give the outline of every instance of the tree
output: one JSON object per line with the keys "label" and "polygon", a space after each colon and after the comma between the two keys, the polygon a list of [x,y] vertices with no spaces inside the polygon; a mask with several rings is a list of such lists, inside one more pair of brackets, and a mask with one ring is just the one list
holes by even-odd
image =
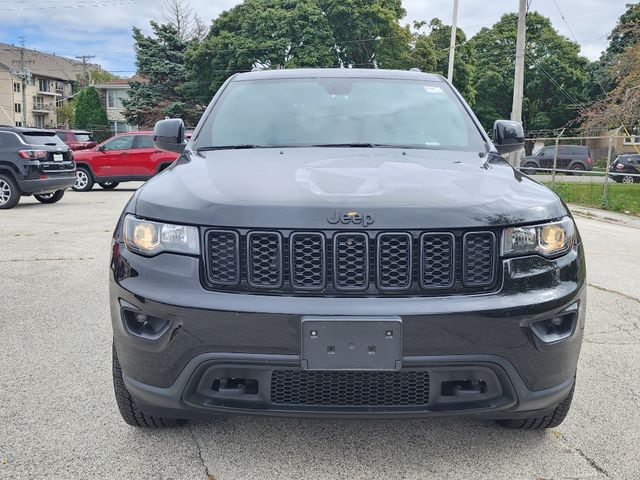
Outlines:
{"label": "tree", "polygon": [[[466,34],[459,27],[456,31],[456,47],[453,79],[453,83],[470,105],[475,103],[475,90],[473,82],[473,77],[475,66],[475,57],[473,47],[467,40]],[[430,69],[420,68],[423,70],[447,76],[448,70],[451,26],[443,24],[440,19],[434,17],[428,25],[424,22],[415,22],[414,27],[419,33],[425,26],[429,26],[429,33],[425,35],[429,40],[431,51],[428,51],[429,61],[433,63]],[[424,38],[425,34],[419,34],[418,39]]]}
{"label": "tree", "polygon": [[[579,45],[560,35],[553,27],[549,19],[536,12],[527,14],[527,24],[523,112],[523,124],[527,131],[559,128],[573,123],[585,100],[585,89],[587,82],[587,59],[579,55]],[[517,18],[517,14],[506,14],[490,28],[483,28],[472,38],[471,43],[475,49],[476,63],[474,78],[476,94],[475,112],[485,128],[489,129],[496,118],[509,118],[512,104]]]}
{"label": "tree", "polygon": [[57,122],[58,126],[62,126],[65,128],[70,128],[75,122],[75,103],[71,100],[67,100],[62,103],[62,105],[56,108],[56,112]]}
{"label": "tree", "polygon": [[162,25],[152,21],[151,26],[153,30],[153,36],[144,36],[138,27],[133,29],[136,51],[137,74],[145,81],[134,81],[130,83],[129,99],[124,101],[125,115],[128,121],[146,127],[151,126],[158,120],[168,116],[182,117],[187,124],[196,124],[204,108],[193,104],[190,98],[184,93],[183,85],[186,81],[185,55],[189,42],[181,39],[177,29],[171,25]]}
{"label": "tree", "polygon": [[106,112],[103,106],[99,92],[96,88],[89,86],[81,90],[75,97],[75,128],[88,129],[104,133],[108,130],[108,120]]}
{"label": "tree", "polygon": [[184,41],[197,40],[202,40],[206,35],[208,29],[200,17],[194,12],[192,7],[184,0],[163,0],[160,9],[161,17],[167,25],[174,27],[180,39]]}
{"label": "tree", "polygon": [[[614,87],[601,98],[593,103],[582,115],[582,131],[592,133],[598,133],[623,125],[628,129],[636,131],[640,125],[640,50],[636,42],[629,42],[627,47],[622,52],[612,55],[612,61],[606,76]],[[630,38],[640,38],[640,23],[635,23],[635,31],[627,30]]]}
{"label": "tree", "polygon": [[214,21],[208,36],[201,44],[192,46],[186,57],[189,81],[185,90],[200,101],[207,102],[224,81],[232,74],[239,71],[249,71],[253,68],[263,68],[328,67],[337,65],[332,32],[325,16],[314,0],[247,0],[233,8],[224,12]]}
{"label": "tree", "polygon": [[325,14],[336,43],[336,52],[341,66],[389,68],[391,64],[398,63],[399,58],[408,54],[408,44],[411,40],[409,29],[400,27],[399,20],[405,16],[406,12],[402,6],[401,0],[318,0],[318,5]]}

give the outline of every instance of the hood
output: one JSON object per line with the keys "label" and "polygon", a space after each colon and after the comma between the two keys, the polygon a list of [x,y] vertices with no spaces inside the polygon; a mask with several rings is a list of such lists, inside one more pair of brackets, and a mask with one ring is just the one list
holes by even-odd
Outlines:
{"label": "hood", "polygon": [[[145,184],[138,196],[136,210],[137,216],[164,221],[201,225],[261,228],[333,228],[328,219],[355,211],[371,219],[369,228],[416,228],[427,229],[493,226],[541,221],[566,215],[566,210],[556,195],[544,186],[517,172],[502,159],[494,156],[486,166],[477,153],[429,150],[350,148],[288,148],[282,149],[228,150],[207,152],[202,155],[187,152],[171,167]],[[339,223],[337,228],[363,229],[362,221]]]}

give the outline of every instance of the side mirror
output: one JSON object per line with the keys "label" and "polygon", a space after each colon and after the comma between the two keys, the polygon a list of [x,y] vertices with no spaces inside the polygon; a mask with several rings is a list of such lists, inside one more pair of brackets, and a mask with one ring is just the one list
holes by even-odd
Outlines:
{"label": "side mirror", "polygon": [[505,120],[497,120],[494,124],[493,130],[494,144],[499,154],[504,154],[517,151],[524,147],[524,133],[522,125],[520,122]]}
{"label": "side mirror", "polygon": [[170,151],[178,153],[182,153],[185,147],[184,136],[185,127],[183,121],[180,119],[166,119],[156,122],[154,130],[154,141],[155,145],[158,149]]}
{"label": "side mirror", "polygon": [[96,147],[96,150],[102,152],[106,151],[105,150],[105,146],[104,145],[100,145]]}

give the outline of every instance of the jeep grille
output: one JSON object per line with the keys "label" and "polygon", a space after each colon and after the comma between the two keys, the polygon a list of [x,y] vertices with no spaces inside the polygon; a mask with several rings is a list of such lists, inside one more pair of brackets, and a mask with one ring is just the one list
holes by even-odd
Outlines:
{"label": "jeep grille", "polygon": [[205,249],[205,288],[219,290],[290,295],[327,295],[332,296],[351,295],[440,295],[450,293],[473,293],[491,291],[496,288],[499,275],[497,257],[496,233],[490,231],[468,232],[389,232],[383,231],[349,232],[328,230],[311,232],[301,231],[224,230],[210,229],[204,233]]}

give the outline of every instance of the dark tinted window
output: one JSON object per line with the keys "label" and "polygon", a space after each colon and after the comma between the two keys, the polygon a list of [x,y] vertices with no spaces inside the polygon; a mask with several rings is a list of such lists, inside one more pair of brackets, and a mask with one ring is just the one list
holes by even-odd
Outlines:
{"label": "dark tinted window", "polygon": [[0,132],[0,147],[5,147],[15,145],[18,143],[16,136],[12,133],[6,132]]}
{"label": "dark tinted window", "polygon": [[93,137],[90,134],[86,133],[74,133],[75,137],[78,142],[89,142],[94,141]]}
{"label": "dark tinted window", "polygon": [[61,140],[66,141],[67,139],[67,134],[64,132],[56,132],[57,135]]}
{"label": "dark tinted window", "polygon": [[145,149],[154,148],[153,137],[152,135],[135,135],[134,148],[137,149]]}
{"label": "dark tinted window", "polygon": [[342,78],[295,78],[272,80],[238,81],[230,84],[203,125],[194,147],[235,145],[282,146],[296,146],[350,144],[381,144],[400,147],[481,151],[485,149],[483,138],[466,110],[448,86],[444,82],[366,78]]}
{"label": "dark tinted window", "polygon": [[32,132],[22,132],[21,135],[25,142],[26,143],[32,145],[44,145],[61,146],[65,146],[64,142],[57,136],[55,132],[40,132],[34,131]]}
{"label": "dark tinted window", "polygon": [[584,146],[574,146],[573,148],[572,146],[573,154],[573,155],[588,156],[589,152],[588,151],[588,147]]}

